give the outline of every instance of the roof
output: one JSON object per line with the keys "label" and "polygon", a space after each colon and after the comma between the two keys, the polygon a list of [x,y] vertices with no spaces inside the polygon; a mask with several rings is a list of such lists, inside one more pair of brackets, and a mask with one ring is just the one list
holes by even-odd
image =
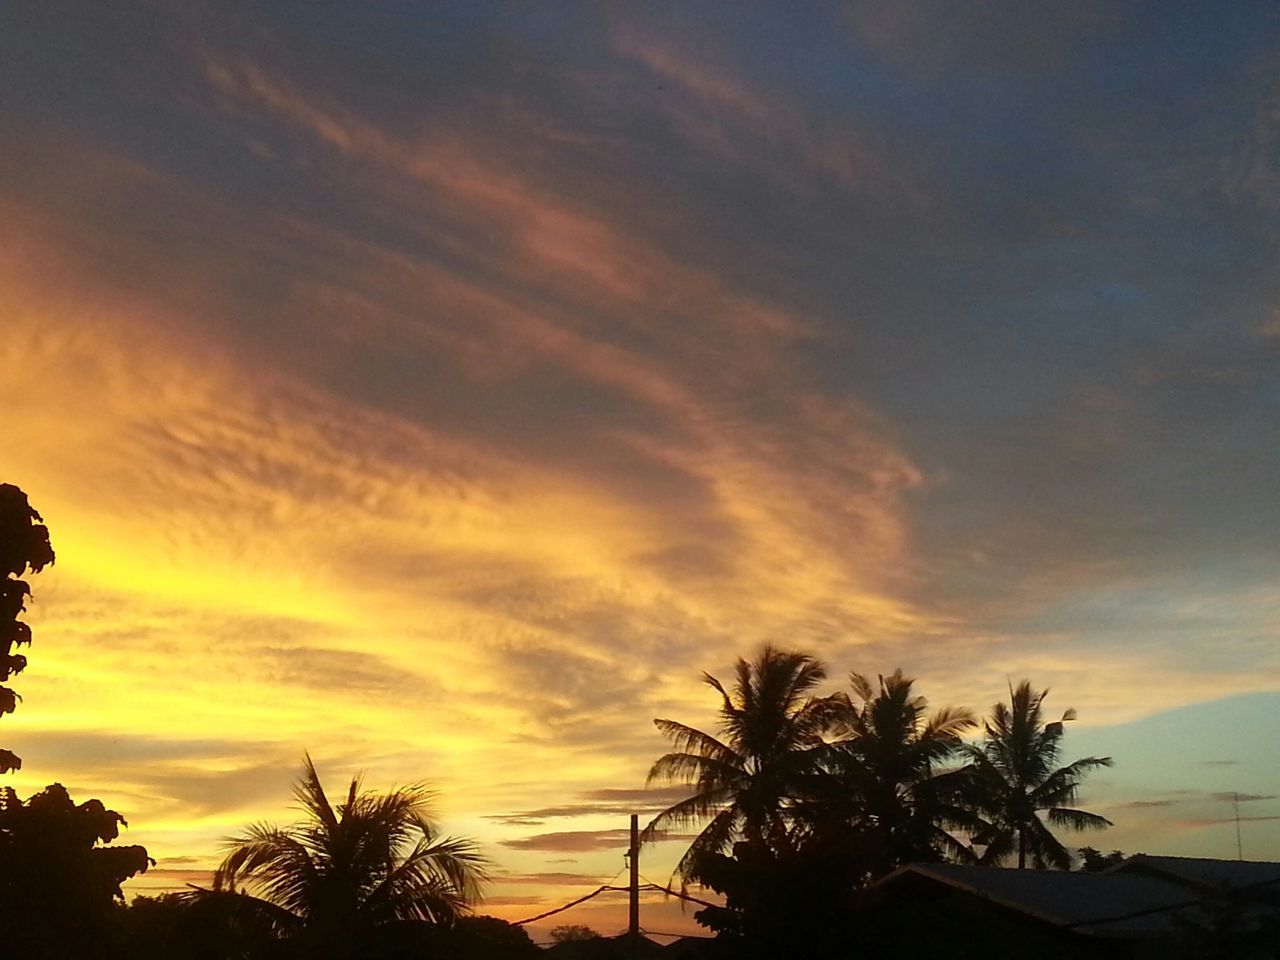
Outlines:
{"label": "roof", "polygon": [[713,939],[705,936],[685,936],[668,943],[663,949],[665,958],[700,957],[704,955],[706,944]]}
{"label": "roof", "polygon": [[545,954],[564,960],[614,960],[614,958],[655,957],[663,953],[664,949],[661,945],[643,935],[633,938],[628,932],[615,937],[603,937],[599,936],[584,940],[562,942],[544,949]]}
{"label": "roof", "polygon": [[922,879],[953,888],[1064,929],[1098,937],[1147,938],[1171,934],[1177,930],[1171,914],[1193,907],[1196,895],[1176,880],[1139,873],[1098,873],[1051,871],[944,864],[911,864],[886,877],[875,886],[882,889]]}
{"label": "roof", "polygon": [[1280,863],[1236,860],[1222,860],[1137,854],[1108,869],[1107,873],[1141,873],[1156,875],[1197,887],[1237,889],[1275,886],[1280,894]]}

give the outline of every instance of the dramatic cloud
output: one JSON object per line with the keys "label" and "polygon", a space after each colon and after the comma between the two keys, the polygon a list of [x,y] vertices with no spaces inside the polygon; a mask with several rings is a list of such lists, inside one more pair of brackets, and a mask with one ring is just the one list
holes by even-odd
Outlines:
{"label": "dramatic cloud", "polygon": [[588,888],[600,885],[609,877],[586,874],[555,872],[538,873],[521,875],[511,874],[497,874],[493,879],[497,882],[515,884],[527,884],[541,886],[563,886],[584,887]]}
{"label": "dramatic cloud", "polygon": [[[335,793],[359,770],[371,788],[427,780],[448,831],[477,836],[501,864],[490,907],[513,917],[618,871],[630,814],[648,816],[681,797],[679,788],[643,789],[648,767],[667,747],[650,721],[669,716],[714,731],[716,696],[698,681],[768,641],[810,650],[843,674],[905,668],[934,703],[986,709],[1024,675],[1082,714],[1067,742],[1118,762],[1089,785],[1126,849],[1229,853],[1220,806],[1229,795],[1265,821],[1280,765],[1247,737],[1212,734],[1262,725],[1280,683],[1280,458],[1280,304],[1275,27],[1267,4],[1243,4],[1231,18],[1100,4],[842,4],[797,15],[669,7],[567,12],[557,5],[492,6],[421,20],[397,7],[52,1],[0,11],[0,30],[24,40],[0,60],[0,443],[5,481],[20,484],[48,519],[60,560],[33,581],[35,644],[2,740],[25,757],[19,791],[58,781],[119,808],[160,862],[148,890],[207,875],[223,838],[253,819],[293,820],[288,783],[308,750]],[[679,837],[645,850],[648,875],[667,872],[682,851]],[[1146,769],[1167,752],[1177,769]]]}
{"label": "dramatic cloud", "polygon": [[604,849],[625,848],[629,842],[630,836],[627,830],[615,829],[613,830],[581,831],[567,831],[537,834],[515,840],[503,841],[503,845],[515,849],[553,851],[584,851]]}
{"label": "dramatic cloud", "polygon": [[689,790],[682,786],[646,789],[629,789],[607,788],[584,792],[581,796],[588,801],[557,806],[532,809],[510,814],[498,815],[488,818],[498,822],[514,825],[539,825],[552,818],[595,816],[625,817],[631,814],[655,814],[686,798]]}

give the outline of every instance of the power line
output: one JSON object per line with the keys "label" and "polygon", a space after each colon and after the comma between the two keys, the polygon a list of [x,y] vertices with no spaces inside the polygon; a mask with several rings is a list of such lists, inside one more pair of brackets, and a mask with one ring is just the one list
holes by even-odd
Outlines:
{"label": "power line", "polygon": [[[550,910],[513,922],[513,926],[521,926],[559,914],[588,901],[602,894],[612,892],[627,892],[631,895],[629,932],[638,933],[641,929],[638,922],[638,895],[641,890],[652,891],[710,908],[721,906],[693,896],[683,891],[673,890],[669,885],[659,884],[641,876],[638,871],[637,815],[631,815],[631,844],[624,858],[624,866],[609,881],[592,891]],[[630,884],[626,887],[618,887],[613,885],[623,871],[630,869]],[[663,936],[680,936],[675,934],[657,934]],[[639,883],[640,879],[646,880],[644,886]]]}
{"label": "power line", "polygon": [[646,928],[641,931],[648,936],[654,936],[669,937],[685,939],[694,939],[713,940],[717,937],[711,936],[655,931]]}
{"label": "power line", "polygon": [[692,902],[707,907],[720,907],[724,905],[717,904],[694,897],[682,891],[675,890],[666,885],[661,885],[654,882],[645,877],[642,877],[646,882],[644,889],[653,889],[678,898],[685,901]]}
{"label": "power line", "polygon": [[604,885],[587,894],[553,909],[528,918],[512,922],[516,927],[560,913],[589,900],[603,893],[610,892],[625,891],[629,888]]}
{"label": "power line", "polygon": [[[630,887],[611,886],[611,881],[584,895],[555,908],[511,923],[517,927],[558,914],[574,907],[605,893],[616,892],[629,892]],[[640,889],[657,891],[707,907],[715,907],[719,905],[692,896],[648,880]]]}

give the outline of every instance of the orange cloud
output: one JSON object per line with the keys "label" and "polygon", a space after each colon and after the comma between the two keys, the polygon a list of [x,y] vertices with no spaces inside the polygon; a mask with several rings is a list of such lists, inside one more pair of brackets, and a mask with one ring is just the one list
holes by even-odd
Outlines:
{"label": "orange cloud", "polygon": [[[385,281],[386,298],[361,300],[366,328],[388,351],[446,349],[462,359],[454,385],[483,401],[488,388],[552,369],[645,413],[627,426],[601,425],[600,436],[631,468],[587,473],[531,448],[517,456],[496,440],[336,394],[212,331],[223,302],[194,299],[187,311],[143,285],[130,294],[65,242],[73,220],[47,217],[9,197],[28,230],[0,259],[7,350],[0,360],[0,403],[25,415],[5,422],[8,478],[28,489],[53,528],[61,561],[37,590],[36,649],[21,688],[28,701],[6,729],[31,743],[19,790],[60,779],[121,809],[136,826],[130,837],[163,856],[211,856],[217,840],[251,818],[287,819],[288,777],[302,749],[312,749],[338,777],[361,766],[388,780],[432,777],[449,799],[450,826],[492,843],[520,838],[523,828],[489,819],[522,806],[551,807],[569,784],[638,786],[656,750],[647,720],[678,702],[703,704],[696,672],[766,637],[791,634],[816,595],[832,601],[852,620],[910,624],[918,614],[883,592],[875,571],[909,549],[897,498],[919,475],[860,408],[803,392],[777,406],[778,424],[757,429],[736,407],[734,380],[785,362],[753,347],[701,380],[678,350],[624,347],[562,307],[536,307],[435,266],[298,224],[267,223],[310,252],[350,251],[349,274],[299,283],[296,310]],[[785,345],[787,325],[747,319],[742,335]],[[162,251],[118,240],[122,255],[166,269]],[[672,484],[691,492],[661,505],[637,494]],[[122,744],[169,744],[163,757],[124,753]],[[665,651],[666,671],[634,659],[635,650]],[[504,343],[514,359],[504,371],[483,361]],[[628,294],[605,284],[592,296],[614,303]],[[852,539],[865,547],[851,559],[843,546]],[[778,496],[788,484],[805,498]],[[87,224],[81,236],[105,244]]]}

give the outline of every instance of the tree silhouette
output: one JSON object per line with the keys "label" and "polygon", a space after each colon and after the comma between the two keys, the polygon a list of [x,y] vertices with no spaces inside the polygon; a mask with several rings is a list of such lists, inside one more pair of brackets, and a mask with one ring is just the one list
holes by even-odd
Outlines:
{"label": "tree silhouette", "polygon": [[1029,856],[1037,868],[1070,869],[1071,856],[1039,817],[1043,810],[1049,825],[1077,830],[1102,829],[1112,824],[1105,817],[1072,808],[1083,779],[1092,768],[1112,766],[1111,758],[1087,757],[1058,768],[1064,723],[1076,718],[1074,709],[1066,710],[1059,721],[1042,722],[1042,705],[1048,690],[1034,691],[1026,679],[1011,691],[1010,704],[997,703],[984,727],[984,743],[967,747],[976,807],[989,823],[974,835],[973,843],[986,846],[981,862],[996,863],[1017,852],[1018,868],[1025,868]]}
{"label": "tree silhouette", "polygon": [[123,902],[122,882],[147,869],[152,862],[142,846],[109,846],[126,820],[96,799],[75,805],[64,786],[55,783],[23,803],[12,788],[0,789],[0,934],[15,956],[40,957],[97,956],[102,948],[102,938],[114,904]]}
{"label": "tree silhouette", "polygon": [[600,938],[600,934],[588,926],[582,925],[570,924],[553,927],[550,931],[550,937],[554,943],[577,942],[596,939]]}
{"label": "tree silhouette", "polygon": [[335,957],[362,956],[371,936],[404,920],[449,925],[470,908],[486,878],[485,862],[470,839],[441,837],[428,812],[435,793],[421,785],[404,786],[383,794],[363,791],[358,777],[351,780],[345,801],[334,806],[327,797],[309,755],[293,791],[306,818],[286,828],[257,823],[228,841],[229,852],[214,876],[214,889],[197,895],[212,899],[230,913],[268,918],[279,936],[295,938],[314,953]]}
{"label": "tree silhouette", "polygon": [[948,707],[929,715],[927,700],[913,691],[914,681],[898,670],[888,677],[880,676],[876,685],[859,673],[850,674],[852,694],[842,715],[842,737],[832,748],[827,766],[831,777],[816,780],[815,808],[807,819],[819,828],[832,816],[861,835],[858,847],[872,878],[909,862],[974,859],[970,849],[951,834],[951,828],[974,829],[980,824],[966,801],[969,778],[962,769],[946,770],[941,766],[962,750],[962,733],[977,725],[970,711]]}
{"label": "tree silhouette", "polygon": [[830,729],[838,709],[838,698],[812,696],[813,689],[827,677],[824,667],[811,656],[765,646],[754,661],[738,659],[731,693],[713,676],[703,673],[703,681],[720,695],[720,739],[670,719],[654,719],[655,726],[671,740],[676,750],[657,759],[647,779],[686,783],[694,789],[692,795],[659,813],[643,831],[642,841],[652,840],[669,828],[687,827],[708,821],[675,868],[684,882],[699,880],[700,864],[710,855],[725,855],[739,838],[758,849],[786,849],[792,824],[791,813],[803,779],[814,771],[825,744],[823,733]]}
{"label": "tree silhouette", "polygon": [[[31,629],[18,619],[30,594],[29,586],[22,578],[28,571],[36,573],[55,560],[48,533],[39,513],[30,506],[27,495],[15,485],[0,483],[0,681],[6,681],[28,665],[25,656],[14,652],[14,648],[31,642]],[[19,699],[14,690],[0,684],[0,715],[13,712]],[[21,768],[21,759],[10,750],[0,749],[0,774]]]}
{"label": "tree silhouette", "polygon": [[470,960],[538,960],[542,952],[523,927],[490,916],[465,916],[459,918],[450,928],[436,931],[435,939],[438,950],[430,956],[466,958]]}
{"label": "tree silhouette", "polygon": [[1083,872],[1102,872],[1120,864],[1127,858],[1121,850],[1114,850],[1106,854],[1090,846],[1086,846],[1078,849],[1080,857],[1080,863],[1077,869]]}

